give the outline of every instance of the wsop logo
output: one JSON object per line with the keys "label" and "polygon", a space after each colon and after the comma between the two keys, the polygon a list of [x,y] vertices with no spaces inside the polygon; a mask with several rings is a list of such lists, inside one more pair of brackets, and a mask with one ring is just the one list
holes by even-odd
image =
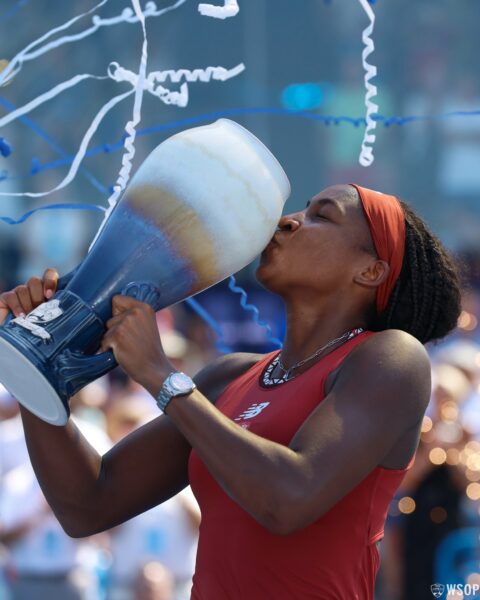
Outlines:
{"label": "wsop logo", "polygon": [[430,587],[432,593],[435,598],[439,598],[442,597],[445,591],[445,585],[437,583],[433,583]]}
{"label": "wsop logo", "polygon": [[430,587],[432,595],[436,598],[459,597],[463,598],[470,597],[479,598],[478,594],[480,591],[480,583],[454,584],[447,583],[447,584],[434,583]]}

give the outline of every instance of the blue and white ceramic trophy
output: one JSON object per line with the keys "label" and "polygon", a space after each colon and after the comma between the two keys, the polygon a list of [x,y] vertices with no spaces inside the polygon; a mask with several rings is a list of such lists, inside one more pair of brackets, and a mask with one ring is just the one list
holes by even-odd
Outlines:
{"label": "blue and white ceramic trophy", "polygon": [[244,267],[258,255],[272,237],[290,192],[288,178],[274,156],[253,134],[234,122],[223,119],[213,124],[184,131],[164,141],[144,161],[104,226],[88,254],[65,287],[52,298],[25,317],[12,319],[0,328],[0,381],[18,401],[43,420],[56,425],[65,424],[69,415],[68,398],[88,383],[112,369],[117,365],[111,352],[96,354],[105,329],[105,323],[111,316],[111,300],[115,294],[125,294],[150,304],[156,310],[172,305],[213,285]]}

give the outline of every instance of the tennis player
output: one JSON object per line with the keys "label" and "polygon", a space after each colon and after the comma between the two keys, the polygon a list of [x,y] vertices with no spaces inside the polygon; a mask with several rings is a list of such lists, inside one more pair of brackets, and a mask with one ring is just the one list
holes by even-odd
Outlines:
{"label": "tennis player", "polygon": [[[460,310],[459,279],[452,259],[411,208],[396,198],[354,185],[330,186],[310,200],[303,211],[282,217],[274,237],[262,254],[256,277],[264,287],[284,298],[288,326],[282,350],[260,355],[238,353],[220,357],[192,379],[174,370],[163,351],[152,308],[128,297],[116,296],[101,349],[111,349],[126,372],[151,393],[164,413],[117,444],[103,458],[93,450],[71,421],[64,428],[48,425],[22,408],[25,433],[33,466],[50,505],[67,533],[78,538],[113,527],[171,497],[190,483],[203,511],[192,596],[193,600],[372,600],[379,563],[378,550],[390,501],[413,461],[430,392],[430,365],[424,343],[443,337],[455,327]],[[53,294],[59,274],[50,269],[43,276],[2,295],[0,315],[25,313]]]}

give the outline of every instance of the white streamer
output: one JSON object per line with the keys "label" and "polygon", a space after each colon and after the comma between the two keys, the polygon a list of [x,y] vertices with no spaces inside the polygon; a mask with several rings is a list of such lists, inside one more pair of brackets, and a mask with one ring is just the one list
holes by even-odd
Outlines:
{"label": "white streamer", "polygon": [[[188,87],[186,83],[182,84],[180,91],[171,91],[160,85],[156,85],[151,73],[144,82],[144,89],[161,100],[166,104],[173,104],[182,107],[187,106],[189,98]],[[135,73],[122,67],[118,63],[114,62],[109,65],[109,76],[114,80],[118,82],[129,82],[136,88],[140,77]]]}
{"label": "white streamer", "polygon": [[191,71],[187,69],[171,70],[158,71],[151,73],[152,78],[157,81],[164,82],[168,79],[172,82],[176,83],[180,82],[182,78],[189,82],[210,82],[211,79],[216,80],[225,81],[238,75],[245,70],[245,65],[241,63],[231,69],[227,69],[221,66],[215,67],[210,66],[204,69],[195,69]]}
{"label": "white streamer", "polygon": [[7,66],[0,74],[0,86],[7,83],[9,81],[20,71],[25,56],[38,45],[51,37],[55,34],[65,30],[82,18],[90,14],[107,3],[109,0],[103,0],[89,10],[73,18],[60,26],[54,28],[30,44],[20,52],[13,58],[12,58]]}
{"label": "white streamer", "polygon": [[[166,104],[175,104],[181,107],[187,106],[189,98],[188,87],[186,82],[209,82],[215,80],[225,81],[236,76],[245,70],[245,65],[242,63],[229,70],[223,67],[208,67],[204,69],[196,69],[192,71],[187,69],[156,71],[150,73],[144,82],[144,89],[161,100]],[[116,61],[110,64],[108,72],[110,77],[118,82],[122,82],[126,81],[136,87],[138,83],[138,75],[131,71],[120,66]],[[179,83],[182,79],[186,80],[181,84],[180,91],[172,91],[162,86],[159,82],[163,83],[168,79],[175,83]]]}
{"label": "white streamer", "polygon": [[48,191],[35,193],[31,192],[20,192],[16,193],[8,192],[0,192],[0,196],[9,196],[22,197],[24,196],[36,198],[45,196],[64,188],[74,179],[88,148],[88,144],[95,133],[106,114],[117,104],[124,99],[133,94],[135,90],[129,90],[129,91],[115,97],[105,104],[97,114],[82,140],[80,147],[73,161],[66,177],[54,188]]}
{"label": "white streamer", "polygon": [[20,117],[30,112],[37,107],[68,89],[87,79],[95,79],[97,80],[108,79],[108,76],[97,76],[89,74],[79,74],[70,79],[59,84],[47,92],[39,96],[22,107],[20,107],[0,119],[0,128],[10,123]]}
{"label": "white streamer", "polygon": [[[144,89],[167,104],[173,104],[183,107],[187,105],[189,99],[188,82],[209,82],[213,79],[223,81],[236,76],[245,70],[243,62],[230,70],[220,66],[191,70],[185,69],[176,70],[155,71],[146,76],[147,47],[145,34],[139,73],[135,73],[122,67],[116,62],[111,63],[108,70],[108,76],[99,76],[88,74],[80,74],[59,84],[50,90],[0,119],[0,128],[12,122],[68,89],[87,79],[103,80],[109,77],[117,82],[129,82],[134,89],[115,97],[103,106],[94,119],[83,138],[81,144],[66,176],[55,188],[45,192],[29,192],[7,193],[1,192],[0,196],[33,197],[42,197],[65,188],[75,177],[88,148],[89,143],[106,114],[123,99],[135,93],[135,100],[132,120],[128,122],[125,128],[128,135],[124,144],[125,150],[122,160],[122,165],[113,192],[108,201],[105,222],[116,204],[129,179],[135,152],[134,143],[136,135],[136,128],[141,118],[141,106]],[[182,79],[184,80],[180,87],[180,91],[172,91],[160,85],[159,81],[179,83]],[[132,0],[138,7],[138,0]],[[145,22],[141,21],[144,28]]]}
{"label": "white streamer", "polygon": [[377,68],[367,62],[367,58],[374,50],[374,43],[370,36],[372,35],[375,21],[375,15],[370,5],[367,0],[359,0],[359,1],[370,20],[370,24],[365,29],[362,34],[362,40],[365,46],[362,55],[362,62],[365,72],[365,80],[366,94],[365,98],[366,114],[366,129],[362,143],[362,147],[359,159],[359,163],[364,167],[368,167],[374,162],[373,149],[370,145],[374,144],[377,136],[371,132],[375,130],[377,123],[372,117],[373,114],[378,113],[379,106],[371,100],[377,95],[377,87],[369,81],[377,75]]}
{"label": "white streamer", "polygon": [[218,6],[210,4],[203,3],[199,4],[198,9],[201,15],[220,19],[224,19],[236,16],[240,10],[238,4],[237,0],[224,0],[224,6]]}
{"label": "white streamer", "polygon": [[[139,70],[138,74],[123,68],[116,61],[109,66],[108,76],[99,76],[88,74],[79,74],[60,84],[0,119],[0,127],[5,126],[68,89],[87,79],[105,79],[109,77],[118,82],[129,82],[133,88],[127,92],[114,97],[99,110],[84,136],[68,172],[64,179],[54,188],[45,192],[28,192],[10,193],[0,192],[0,196],[29,197],[36,198],[46,196],[64,188],[73,181],[87,152],[88,146],[103,119],[114,106],[131,95],[135,95],[132,119],[124,126],[127,136],[124,143],[124,153],[122,157],[122,165],[112,194],[109,199],[105,217],[90,247],[94,244],[129,180],[135,151],[136,128],[141,119],[141,111],[144,91],[151,93],[167,104],[187,105],[189,97],[188,90],[188,82],[209,82],[213,80],[225,81],[236,76],[245,70],[245,65],[241,63],[232,69],[226,69],[222,66],[190,70],[186,69],[157,71],[147,74],[148,44],[145,19],[149,16],[159,16],[183,4],[187,0],[179,0],[169,7],[158,11],[154,2],[148,2],[144,14],[138,0],[132,0],[133,10],[125,9],[120,16],[109,19],[101,19],[95,14],[93,18],[94,27],[73,36],[64,36],[37,49],[37,46],[55,34],[66,29],[80,19],[107,3],[109,0],[103,0],[93,8],[45,34],[14,57],[4,71],[0,72],[0,84],[9,82],[21,68],[24,61],[34,59],[51,49],[92,34],[101,26],[109,26],[124,22],[141,22],[143,34],[143,43]],[[173,83],[179,83],[183,80],[179,91],[172,91],[159,84],[169,80]],[[224,5],[231,8],[229,0]]]}
{"label": "white streamer", "polygon": [[145,86],[146,74],[148,55],[148,42],[146,29],[145,18],[140,5],[139,0],[132,0],[132,4],[136,15],[141,23],[143,35],[143,40],[140,64],[137,82],[134,88],[135,96],[132,119],[126,125],[125,129],[128,135],[125,140],[124,146],[125,151],[122,157],[122,165],[115,185],[113,194],[108,198],[108,207],[105,213],[105,216],[89,248],[90,251],[104,227],[120,196],[129,181],[135,150],[136,126],[140,123],[141,117],[141,111]]}
{"label": "white streamer", "polygon": [[[77,34],[62,37],[31,52],[22,55],[21,64],[35,59],[51,50],[68,43],[71,43],[85,38],[93,34],[102,27],[108,27],[124,23],[133,24],[139,21],[138,17],[131,8],[125,8],[119,16],[108,18],[102,18],[97,15],[92,16],[93,26]],[[147,2],[144,11],[145,18],[160,16],[179,7],[187,1],[185,0],[178,0],[174,4],[162,9],[157,9],[155,2]]]}

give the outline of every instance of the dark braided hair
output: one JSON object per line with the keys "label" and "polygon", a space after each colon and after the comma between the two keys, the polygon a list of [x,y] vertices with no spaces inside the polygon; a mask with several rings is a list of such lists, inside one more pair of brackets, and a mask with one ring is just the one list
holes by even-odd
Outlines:
{"label": "dark braided hair", "polygon": [[411,334],[423,343],[443,338],[456,327],[461,308],[460,278],[458,269],[453,260],[436,236],[429,231],[421,218],[405,202],[399,201],[405,213],[406,231],[405,252],[402,270],[394,288],[385,311],[374,319],[372,330],[378,331],[386,329],[401,329]]}

